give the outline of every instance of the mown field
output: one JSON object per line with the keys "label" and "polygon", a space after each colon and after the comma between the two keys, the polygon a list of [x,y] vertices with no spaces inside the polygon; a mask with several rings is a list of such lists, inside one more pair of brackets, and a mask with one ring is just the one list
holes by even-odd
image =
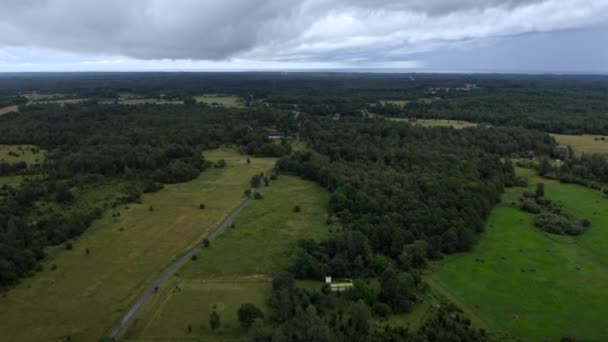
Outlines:
{"label": "mown field", "polygon": [[119,101],[117,100],[111,100],[101,101],[101,103],[106,104],[113,104],[130,105],[153,104],[162,105],[166,104],[173,105],[180,105],[185,103],[178,100],[174,101],[168,100],[164,100],[152,98],[136,98],[134,99],[127,99]]}
{"label": "mown field", "polygon": [[244,107],[242,100],[237,96],[208,95],[203,95],[199,96],[195,96],[194,98],[197,103],[205,103],[211,105],[217,105],[232,108]]}
{"label": "mown field", "polygon": [[[533,227],[533,217],[511,205],[520,190],[510,189],[505,196],[505,203],[500,204],[492,211],[480,242],[471,252],[451,257],[439,265],[439,270],[426,277],[434,292],[450,299],[463,307],[476,324],[487,329],[501,340],[510,339],[528,341],[555,341],[567,335],[586,341],[608,341],[608,328],[605,318],[608,313],[608,298],[605,287],[608,281],[608,200],[599,193],[576,185],[567,185],[544,180],[546,198],[562,203],[576,217],[590,219],[592,227],[580,238],[566,238],[547,235]],[[538,178],[532,177],[534,187]]]}
{"label": "mown field", "polygon": [[[330,230],[325,222],[328,193],[314,183],[292,176],[281,176],[263,190],[264,198],[254,202],[239,215],[231,228],[213,242],[210,248],[199,253],[197,260],[191,261],[179,270],[147,305],[125,336],[126,340],[163,340],[198,339],[205,341],[224,340],[237,340],[246,332],[239,325],[236,312],[242,303],[252,303],[263,309],[271,288],[271,275],[286,263],[293,246],[301,238],[321,238]],[[219,335],[214,334],[209,327],[209,315],[215,307],[220,317],[222,329]],[[301,212],[295,213],[292,208],[296,205],[301,206]],[[192,331],[187,330],[190,324]]]}
{"label": "mown field", "polygon": [[[460,120],[436,119],[418,119],[412,124],[428,127],[452,127],[456,129],[459,129],[478,126],[478,124],[476,123]],[[409,122],[409,118],[385,117],[387,119],[392,121],[401,122]]]}
{"label": "mown field", "polygon": [[[192,182],[167,186],[159,192],[143,196],[143,203],[124,206],[108,212],[77,240],[73,242],[73,250],[68,251],[61,247],[52,248],[47,251],[49,255],[43,271],[23,281],[0,298],[0,334],[2,340],[17,341],[66,340],[70,337],[71,341],[95,341],[111,329],[151,280],[171,262],[207,235],[235,208],[244,200],[243,190],[248,188],[251,175],[270,170],[275,163],[274,159],[251,158],[251,164],[246,164],[246,158],[231,150],[224,149],[204,153],[208,160],[226,159],[228,166],[223,169],[208,169]],[[199,209],[200,203],[205,203],[206,209]],[[120,217],[111,217],[118,212]],[[88,247],[90,254],[84,253]]]}
{"label": "mown field", "polygon": [[573,135],[551,134],[560,144],[567,145],[571,146],[574,151],[577,155],[584,153],[599,153],[604,154],[608,153],[608,137],[599,135]]}

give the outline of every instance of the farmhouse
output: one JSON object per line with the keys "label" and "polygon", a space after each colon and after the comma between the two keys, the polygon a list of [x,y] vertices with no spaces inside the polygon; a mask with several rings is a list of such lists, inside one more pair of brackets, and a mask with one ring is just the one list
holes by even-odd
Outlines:
{"label": "farmhouse", "polygon": [[271,133],[268,135],[268,139],[273,140],[278,140],[283,139],[285,138],[284,134],[276,133]]}
{"label": "farmhouse", "polygon": [[332,277],[330,276],[326,276],[325,279],[326,284],[329,284],[332,292],[343,292],[349,290],[353,288],[353,284],[351,280],[347,279],[339,282],[332,283]]}

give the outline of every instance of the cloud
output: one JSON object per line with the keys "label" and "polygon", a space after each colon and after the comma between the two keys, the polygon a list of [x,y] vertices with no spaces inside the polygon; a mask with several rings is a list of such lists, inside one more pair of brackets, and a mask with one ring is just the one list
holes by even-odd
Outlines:
{"label": "cloud", "polygon": [[171,0],[3,0],[0,6],[0,48],[33,48],[96,56],[118,56],[140,60],[156,60],[169,59],[224,62],[236,60],[257,61],[261,63],[317,63],[359,65],[397,64],[406,65],[421,65],[411,60],[412,55],[458,43],[537,32],[549,32],[587,27],[608,22],[608,0],[434,0],[387,0],[382,2],[373,0]]}

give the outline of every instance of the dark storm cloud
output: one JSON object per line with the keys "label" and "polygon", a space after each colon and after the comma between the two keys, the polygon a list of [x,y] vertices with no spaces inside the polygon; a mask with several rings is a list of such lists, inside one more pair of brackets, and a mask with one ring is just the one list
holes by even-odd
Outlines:
{"label": "dark storm cloud", "polygon": [[224,0],[220,1],[202,0],[0,0],[0,47],[16,47],[39,48],[93,55],[116,55],[139,59],[170,59],[223,60],[233,58],[264,61],[343,61],[351,63],[405,60],[409,55],[433,50],[450,43],[533,32],[547,32],[584,27],[605,22],[608,15],[608,0],[463,0],[459,1],[435,0],[374,1],[370,0]]}

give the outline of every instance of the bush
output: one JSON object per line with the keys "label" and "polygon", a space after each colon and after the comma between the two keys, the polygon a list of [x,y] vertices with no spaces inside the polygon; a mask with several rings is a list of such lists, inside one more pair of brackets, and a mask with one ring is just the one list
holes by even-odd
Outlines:
{"label": "bush", "polygon": [[257,192],[256,192],[254,196],[254,199],[259,200],[261,200],[263,197],[261,193]]}
{"label": "bush", "polygon": [[301,212],[301,209],[299,205],[296,205],[295,207],[294,205],[293,212],[297,213]]}
{"label": "bush", "polygon": [[227,164],[225,160],[224,159],[220,159],[219,161],[214,164],[214,168],[224,168]]}
{"label": "bush", "polygon": [[192,262],[193,261],[196,261],[198,258],[199,257],[195,254],[194,253],[191,257]]}
{"label": "bush", "polygon": [[65,245],[65,249],[68,250],[72,250],[73,248],[73,246],[71,242],[67,242]]}
{"label": "bush", "polygon": [[210,240],[207,238],[206,237],[203,241],[203,246],[205,247],[209,247],[210,243]]}
{"label": "bush", "polygon": [[385,318],[389,316],[392,312],[390,306],[384,303],[379,302],[375,302],[373,305],[372,309],[374,314],[380,317]]}
{"label": "bush", "polygon": [[201,203],[199,206],[199,210],[200,208],[201,210],[207,208],[204,206],[206,205]]}
{"label": "bush", "polygon": [[240,323],[243,328],[248,329],[253,323],[255,319],[263,319],[264,315],[260,309],[254,305],[249,303],[241,305],[237,312],[237,315]]}
{"label": "bush", "polygon": [[523,200],[521,205],[521,209],[527,212],[534,214],[540,214],[541,212],[541,207],[534,201],[528,198],[527,198]]}

